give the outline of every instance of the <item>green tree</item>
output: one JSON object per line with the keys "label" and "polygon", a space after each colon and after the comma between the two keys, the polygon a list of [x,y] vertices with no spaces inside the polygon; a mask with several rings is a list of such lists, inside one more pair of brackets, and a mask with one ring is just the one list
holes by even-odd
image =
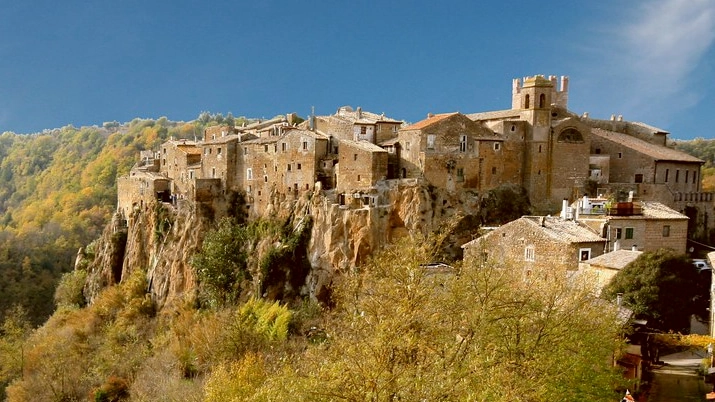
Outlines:
{"label": "green tree", "polygon": [[529,214],[531,209],[531,205],[526,191],[523,187],[512,184],[502,184],[488,192],[480,201],[480,216],[484,224],[503,224]]}
{"label": "green tree", "polygon": [[697,271],[686,256],[666,249],[662,249],[652,252],[645,252],[615,275],[611,282],[603,290],[603,297],[614,301],[620,293],[623,298],[624,305],[630,308],[638,317],[647,319],[650,327],[666,331],[670,330],[688,333],[691,315],[699,313],[702,308],[702,300],[708,297],[708,290],[699,285],[699,277]]}

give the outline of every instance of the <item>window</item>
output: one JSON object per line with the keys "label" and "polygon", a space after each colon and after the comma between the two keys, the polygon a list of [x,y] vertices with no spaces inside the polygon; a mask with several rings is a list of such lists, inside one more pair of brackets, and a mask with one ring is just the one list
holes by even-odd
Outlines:
{"label": "window", "polygon": [[307,141],[303,141],[302,144],[303,150],[307,150],[308,148],[308,143]]}
{"label": "window", "polygon": [[367,130],[367,127],[363,126],[361,126],[360,129],[360,134],[366,134]]}
{"label": "window", "polygon": [[465,135],[460,135],[460,152],[466,152],[467,148],[467,136]]}
{"label": "window", "polygon": [[282,145],[282,150],[284,153],[287,149],[287,144],[285,143],[280,144]]}
{"label": "window", "polygon": [[359,182],[361,180],[361,176],[359,175],[357,175],[357,181]]}
{"label": "window", "polygon": [[622,237],[622,228],[615,228],[615,238],[617,239],[621,239]]}
{"label": "window", "polygon": [[296,170],[301,170],[301,163],[297,163],[296,168]]}
{"label": "window", "polygon": [[212,168],[212,178],[215,178],[216,176],[216,169],[214,168]]}
{"label": "window", "polygon": [[494,145],[494,149],[495,151],[499,151],[500,149],[500,145],[502,145],[498,142],[495,142]]}
{"label": "window", "polygon": [[669,169],[666,169],[665,173],[665,177],[664,181],[667,183],[668,182],[669,174]]}
{"label": "window", "polygon": [[626,227],[625,230],[625,239],[633,239],[634,237],[634,228],[630,227]]}
{"label": "window", "polygon": [[622,158],[622,154],[620,151],[618,154],[618,158],[621,159]]}
{"label": "window", "polygon": [[464,180],[464,168],[457,168],[457,181],[459,182],[463,182]]}
{"label": "window", "polygon": [[687,183],[689,180],[689,170],[686,170],[685,173],[685,178],[684,182]]}
{"label": "window", "polygon": [[535,261],[535,251],[534,246],[528,246],[525,248],[524,257],[525,261]]}
{"label": "window", "polygon": [[643,183],[643,174],[635,174],[634,182],[637,183]]}
{"label": "window", "polygon": [[264,152],[268,152],[268,145],[266,145],[268,144],[264,145]]}
{"label": "window", "polygon": [[579,261],[585,261],[589,259],[590,259],[591,253],[591,249],[589,248],[581,248],[579,251]]}
{"label": "window", "polygon": [[396,125],[395,124],[392,128],[393,133],[397,133],[398,131],[398,126]]}
{"label": "window", "polygon": [[268,179],[267,175],[264,175],[264,182],[266,182],[267,184]]}
{"label": "window", "polygon": [[496,174],[497,170],[497,169],[496,167],[492,167],[492,174]]}
{"label": "window", "polygon": [[253,176],[252,178],[252,168],[247,168],[246,174],[247,180],[252,180]]}
{"label": "window", "polygon": [[527,94],[525,96],[524,108],[527,109],[530,107],[530,96],[531,95]]}
{"label": "window", "polygon": [[247,155],[248,153],[248,148],[246,147],[244,147],[244,155]]}
{"label": "window", "polygon": [[218,147],[217,151],[217,155],[221,155],[222,153],[222,148],[220,147]]}
{"label": "window", "polygon": [[209,153],[209,148],[206,148],[204,151],[204,155],[208,155]]}
{"label": "window", "polygon": [[601,153],[601,149],[600,148],[596,148],[594,152],[595,154],[599,154]]}
{"label": "window", "polygon": [[428,135],[427,136],[427,149],[429,149],[434,150],[435,136],[436,135],[430,134]]}
{"label": "window", "polygon": [[539,145],[538,152],[538,153],[542,153],[542,145]]}
{"label": "window", "polygon": [[539,108],[544,108],[545,106],[546,101],[545,94],[540,94],[539,101]]}
{"label": "window", "polygon": [[662,233],[663,237],[669,237],[670,235],[670,225],[664,225],[663,227],[663,231]]}
{"label": "window", "polygon": [[354,154],[353,156],[353,160],[356,161],[357,161],[358,157],[358,154]]}
{"label": "window", "polygon": [[512,125],[511,127],[511,131],[514,132],[515,130],[515,125]]}
{"label": "window", "polygon": [[693,184],[696,183],[697,171],[694,171],[692,178],[692,182]]}
{"label": "window", "polygon": [[675,182],[678,183],[679,179],[679,169],[676,170],[675,178]]}
{"label": "window", "polygon": [[291,171],[291,164],[287,164],[287,171]]}

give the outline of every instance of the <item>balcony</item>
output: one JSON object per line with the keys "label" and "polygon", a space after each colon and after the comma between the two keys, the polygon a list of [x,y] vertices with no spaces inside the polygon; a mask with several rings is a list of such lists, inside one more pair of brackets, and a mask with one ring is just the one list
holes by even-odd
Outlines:
{"label": "balcony", "polygon": [[617,202],[606,208],[606,214],[609,216],[624,216],[641,215],[643,214],[642,207],[639,203],[629,202]]}

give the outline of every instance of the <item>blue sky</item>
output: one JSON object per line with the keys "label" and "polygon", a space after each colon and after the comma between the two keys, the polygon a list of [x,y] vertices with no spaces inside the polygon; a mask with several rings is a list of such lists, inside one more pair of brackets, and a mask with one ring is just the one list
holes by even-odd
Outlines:
{"label": "blue sky", "polygon": [[715,0],[628,0],[526,2],[513,0],[493,1],[320,1],[308,3],[279,0],[232,1],[146,0],[80,1],[0,0],[0,132],[30,133],[71,124],[78,126],[165,116],[172,120],[193,120],[202,111],[252,117],[269,117],[294,111],[305,118],[314,106],[316,114],[330,114],[345,104],[413,123],[431,113],[459,111],[469,113],[511,108],[511,79],[536,74],[570,76],[569,110],[605,119],[616,113],[627,120],[644,122],[671,131],[671,138],[715,138]]}

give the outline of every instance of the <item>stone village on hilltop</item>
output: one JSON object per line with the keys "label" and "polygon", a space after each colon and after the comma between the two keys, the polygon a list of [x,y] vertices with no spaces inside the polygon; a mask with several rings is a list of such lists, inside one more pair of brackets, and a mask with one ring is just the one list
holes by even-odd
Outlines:
{"label": "stone village on hilltop", "polygon": [[[507,182],[525,188],[535,212],[541,214],[560,213],[565,218],[564,201],[575,202],[586,212],[583,216],[601,215],[603,222],[587,224],[581,219],[579,225],[589,227],[609,245],[601,250],[611,251],[615,247],[645,250],[663,245],[685,253],[689,219],[691,235],[708,236],[715,223],[713,194],[700,191],[700,170],[704,161],[666,146],[668,132],[643,123],[626,121],[620,116],[605,120],[591,119],[586,113],[578,115],[568,110],[568,77],[537,76],[513,80],[511,109],[469,114],[458,113],[429,114],[425,120],[409,125],[392,118],[345,106],[328,116],[311,116],[304,122],[293,114],[241,127],[217,126],[207,128],[199,141],[171,140],[164,143],[159,151],[143,151],[139,162],[127,176],[118,179],[118,210],[126,219],[133,208],[148,205],[155,200],[209,203],[229,193],[244,193],[249,216],[261,216],[274,208],[275,201],[296,197],[302,192],[329,191],[333,200],[344,208],[362,208],[380,205],[378,185],[391,182],[420,181],[452,193],[471,191],[481,194]],[[651,222],[655,218],[663,227],[659,230],[646,230],[647,223],[615,224],[627,216],[638,217],[637,221]],[[607,210],[603,194],[628,194],[628,198]],[[579,260],[593,255],[584,253]],[[665,226],[663,219],[673,222]]]}
{"label": "stone village on hilltop", "polygon": [[[500,228],[502,249],[513,239],[525,236],[506,236],[511,231],[527,234],[534,225],[540,232],[554,232],[539,246],[534,234],[530,244],[510,245],[521,260],[546,262],[543,257],[556,255],[571,266],[617,249],[646,251],[666,247],[682,253],[686,252],[688,234],[708,235],[715,222],[713,193],[700,192],[700,170],[704,161],[667,146],[668,132],[643,123],[624,121],[621,116],[602,121],[568,111],[568,77],[536,76],[513,80],[511,109],[490,112],[429,114],[425,120],[412,124],[344,105],[330,116],[311,116],[304,122],[293,114],[241,127],[217,126],[207,128],[201,141],[171,140],[164,143],[159,151],[145,151],[129,175],[118,179],[118,210],[126,220],[133,208],[145,206],[157,199],[167,202],[211,203],[229,193],[243,193],[250,217],[270,213],[277,201],[293,198],[304,192],[322,191],[343,208],[371,208],[383,202],[376,188],[384,183],[419,181],[451,193],[470,191],[481,194],[507,182],[524,187],[536,213],[560,216],[524,217]],[[605,194],[628,194],[620,203],[600,198]],[[489,239],[490,235],[462,246],[466,250]]]}

